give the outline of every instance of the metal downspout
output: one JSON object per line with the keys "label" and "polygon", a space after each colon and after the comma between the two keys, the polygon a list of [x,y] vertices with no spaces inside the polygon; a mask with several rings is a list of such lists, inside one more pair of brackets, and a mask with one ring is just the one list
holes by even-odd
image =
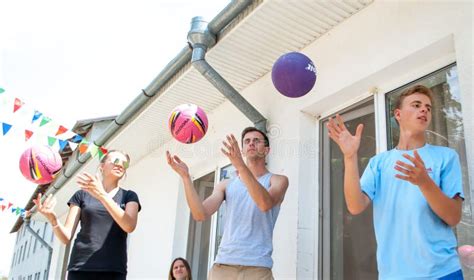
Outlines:
{"label": "metal downspout", "polygon": [[193,49],[191,62],[194,67],[232,103],[249,119],[253,122],[255,127],[266,133],[266,118],[259,112],[235,89],[205,60],[205,56],[207,49],[214,45],[216,41],[215,34],[212,34],[208,25],[201,17],[192,18],[191,29],[188,34],[188,40]]}
{"label": "metal downspout", "polygon": [[39,235],[30,227],[30,218],[28,217],[24,219],[26,228],[41,244],[47,248],[48,252],[48,257],[46,270],[45,275],[49,276],[50,267],[51,263],[53,248]]}
{"label": "metal downspout", "polygon": [[[99,138],[93,142],[98,146],[102,146],[128,121],[137,115],[142,108],[151,98],[160,93],[163,87],[182,69],[188,64],[192,56],[192,51],[188,44],[178,54],[174,59],[170,61],[151,83],[136,97],[104,131]],[[252,0],[233,0],[209,23],[208,27],[215,35],[223,29],[233,20],[246,8],[256,1]],[[91,158],[90,153],[86,153],[77,156],[75,160],[70,162],[62,171],[48,189],[42,199],[44,200],[49,194],[55,194],[59,189],[63,187],[66,183],[81,167],[85,163]],[[29,211],[32,213],[36,212],[36,205]]]}

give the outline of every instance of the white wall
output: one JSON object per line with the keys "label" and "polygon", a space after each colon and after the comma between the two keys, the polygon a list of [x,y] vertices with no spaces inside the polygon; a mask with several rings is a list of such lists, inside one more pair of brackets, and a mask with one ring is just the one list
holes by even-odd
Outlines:
{"label": "white wall", "polygon": [[129,171],[128,179],[121,184],[138,193],[142,209],[139,215],[138,225],[136,230],[130,235],[129,248],[129,279],[158,279],[165,278],[170,260],[173,243],[177,191],[178,183],[177,179],[171,172],[163,172],[167,167],[164,160],[159,160],[159,157],[154,153],[142,160]]}

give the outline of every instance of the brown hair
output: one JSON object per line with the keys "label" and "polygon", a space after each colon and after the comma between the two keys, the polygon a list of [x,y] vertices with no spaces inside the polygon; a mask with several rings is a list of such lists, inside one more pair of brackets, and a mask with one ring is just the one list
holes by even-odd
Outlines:
{"label": "brown hair", "polygon": [[396,109],[400,109],[403,101],[406,97],[414,94],[417,93],[425,95],[429,98],[431,103],[433,103],[433,93],[430,88],[427,87],[422,85],[415,85],[411,87],[410,87],[404,91],[395,99],[395,103],[394,110]]}
{"label": "brown hair", "polygon": [[173,267],[175,262],[179,260],[182,261],[186,269],[188,275],[187,278],[188,280],[192,280],[192,276],[191,269],[189,264],[184,258],[178,257],[173,260],[170,267],[169,275],[168,279],[171,280],[176,280],[176,279],[173,275]]}
{"label": "brown hair", "polygon": [[250,132],[254,132],[254,131],[258,132],[264,137],[265,143],[265,147],[269,147],[270,145],[269,139],[266,134],[262,131],[254,127],[247,127],[242,131],[241,138],[241,144],[243,147],[243,140],[246,134]]}

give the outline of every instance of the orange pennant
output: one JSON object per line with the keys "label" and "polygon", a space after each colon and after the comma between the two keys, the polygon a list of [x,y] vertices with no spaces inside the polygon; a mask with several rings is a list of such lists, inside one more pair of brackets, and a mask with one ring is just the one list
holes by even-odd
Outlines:
{"label": "orange pennant", "polygon": [[87,152],[88,148],[88,144],[80,144],[79,149],[80,154],[82,154],[86,152]]}
{"label": "orange pennant", "polygon": [[61,125],[60,125],[57,132],[56,132],[55,136],[65,133],[67,130],[68,132],[68,129]]}
{"label": "orange pennant", "polygon": [[21,108],[22,105],[24,105],[24,101],[23,103],[20,99],[16,98],[15,99],[14,104],[14,108],[13,112],[15,113],[19,108]]}
{"label": "orange pennant", "polygon": [[25,142],[28,141],[33,134],[33,132],[29,130],[25,130]]}

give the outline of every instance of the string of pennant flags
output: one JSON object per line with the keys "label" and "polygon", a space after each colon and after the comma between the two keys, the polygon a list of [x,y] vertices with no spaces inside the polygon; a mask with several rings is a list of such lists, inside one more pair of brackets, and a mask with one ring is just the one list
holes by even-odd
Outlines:
{"label": "string of pennant flags", "polygon": [[[30,113],[31,125],[37,124],[37,127],[27,127],[27,128],[0,120],[0,128],[1,136],[5,136],[9,133],[15,133],[13,131],[24,133],[24,139],[27,143],[35,134],[35,137],[42,139],[51,147],[57,144],[59,148],[59,152],[63,151],[68,145],[73,151],[79,148],[79,153],[82,154],[89,152],[92,157],[98,156],[100,160],[108,152],[104,147],[98,146],[79,135],[73,132],[64,126],[62,125],[57,125],[56,133],[52,136],[37,130],[49,124],[51,127],[52,119],[46,116],[41,112],[37,110],[34,110]],[[13,114],[17,113],[20,109],[24,107],[25,102],[14,96],[13,101],[13,106],[12,110]],[[10,107],[4,98],[3,103],[4,107]],[[0,87],[0,97],[6,90]],[[64,135],[73,135],[65,140]]]}
{"label": "string of pennant flags", "polygon": [[[64,126],[59,124],[56,129],[56,133],[54,135],[47,135],[38,130],[53,121],[48,117],[38,110],[32,110],[32,112],[23,112],[30,116],[29,118],[31,121],[30,126],[36,124],[36,127],[27,127],[0,120],[0,128],[1,136],[5,136],[13,130],[17,130],[21,133],[24,133],[25,142],[29,141],[33,135],[37,136],[41,139],[41,142],[45,141],[52,148],[57,142],[61,152],[68,144],[73,151],[82,140],[82,136],[74,133]],[[20,109],[24,107],[25,103],[18,98],[14,97],[13,100],[13,114],[17,113]],[[10,102],[5,102],[6,98],[3,98],[3,107],[7,108],[11,106]],[[68,135],[72,135],[69,140],[61,139]],[[0,94],[5,92],[5,90],[1,88]]]}
{"label": "string of pennant flags", "polygon": [[15,132],[24,133],[24,141],[27,142],[31,139],[33,135],[39,138],[45,140],[40,140],[49,146],[52,147],[57,143],[59,147],[59,151],[61,151],[69,145],[71,150],[75,150],[78,145],[83,139],[83,137],[77,134],[72,137],[68,139],[62,139],[57,137],[68,129],[61,125],[59,126],[58,131],[54,136],[22,127],[15,126],[11,124],[4,122],[0,120],[1,132],[1,136],[6,136],[11,131],[18,130]]}
{"label": "string of pennant flags", "polygon": [[15,205],[15,204],[5,200],[5,199],[0,197],[0,212],[5,213],[11,213],[17,215],[15,216],[19,216],[23,217],[26,215],[27,211],[23,208]]}
{"label": "string of pennant flags", "polygon": [[[47,141],[48,146],[52,147],[55,145],[59,145],[59,153],[69,146],[73,152],[77,149],[80,154],[90,153],[91,157],[98,156],[100,161],[108,152],[106,148],[97,145],[91,141],[89,141],[80,135],[73,132],[63,125],[57,125],[57,128],[52,127],[53,121],[38,110],[34,110],[31,114],[24,110],[23,116],[30,114],[30,118],[31,122],[28,124],[20,125],[5,121],[0,118],[0,138],[15,133],[24,133],[24,141],[29,142],[34,137],[37,139],[42,139]],[[0,87],[0,111],[6,108],[15,116],[24,107],[25,103],[18,98],[13,98],[13,109],[11,102],[4,95],[5,89]],[[27,210],[1,197],[0,198],[0,213],[10,213],[23,218],[28,214]],[[44,127],[49,126],[50,131],[56,131],[53,136],[40,130]]]}

